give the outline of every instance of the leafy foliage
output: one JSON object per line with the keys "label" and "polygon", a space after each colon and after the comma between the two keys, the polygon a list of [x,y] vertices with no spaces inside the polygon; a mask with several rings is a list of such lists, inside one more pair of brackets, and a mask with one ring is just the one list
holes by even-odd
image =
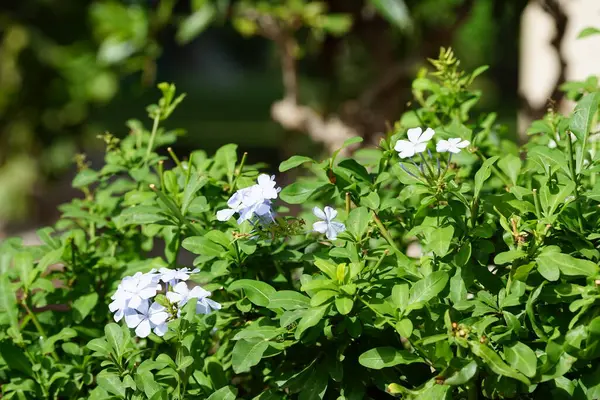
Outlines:
{"label": "leafy foliage", "polygon": [[[121,140],[107,134],[105,165],[96,170],[82,161],[74,183],[85,196],[61,207],[62,217],[55,227],[38,231],[42,246],[25,247],[15,238],[1,243],[0,261],[0,377],[3,398],[170,399],[197,398],[222,399],[371,399],[398,396],[411,399],[549,397],[596,399],[600,390],[598,371],[600,320],[598,315],[600,190],[596,176],[600,163],[596,148],[597,92],[578,94],[578,106],[570,117],[552,112],[531,127],[532,139],[522,150],[503,138],[494,114],[472,115],[471,109],[482,94],[469,88],[480,69],[470,74],[462,71],[451,51],[443,50],[431,73],[422,71],[412,85],[417,107],[403,116],[376,148],[360,150],[351,158],[334,157],[321,161],[296,156],[281,164],[280,171],[303,166],[311,173],[281,191],[282,200],[303,206],[298,217],[279,216],[271,226],[219,221],[216,216],[234,191],[252,185],[260,171],[237,156],[235,145],[224,146],[212,158],[199,149],[184,160],[160,156],[155,149],[173,142],[176,134],[160,126],[181,100],[171,85],[161,84],[162,100],[148,108],[153,127],[147,130],[141,121],[128,122],[132,134]],[[204,286],[224,308],[209,315],[198,315],[186,306],[164,337],[134,338],[127,327],[110,322],[109,300],[123,276],[160,267],[177,268],[185,251],[195,254],[193,265],[201,270],[190,279]],[[424,151],[419,165],[399,161],[394,146],[408,128],[432,126],[438,139],[462,138],[470,146],[438,161]],[[347,229],[332,241],[308,232],[312,207],[327,205],[336,206]]]}

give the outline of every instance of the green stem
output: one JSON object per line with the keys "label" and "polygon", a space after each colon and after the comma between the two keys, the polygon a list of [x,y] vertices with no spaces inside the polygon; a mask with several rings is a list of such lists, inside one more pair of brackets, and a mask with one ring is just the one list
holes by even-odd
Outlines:
{"label": "green stem", "polygon": [[244,152],[239,166],[235,172],[235,177],[233,181],[230,189],[230,193],[234,193],[236,185],[240,175],[241,175],[243,167],[244,167],[248,153]]}
{"label": "green stem", "polygon": [[478,205],[479,199],[476,197],[474,197],[471,206],[471,211],[470,209],[471,215],[471,225],[473,229],[474,229],[476,225],[476,221],[478,212]]}
{"label": "green stem", "polygon": [[[387,315],[381,314],[378,310],[374,308],[366,301],[365,301],[360,295],[356,297],[368,308],[374,313],[378,316],[384,319],[387,324],[395,330],[396,330],[396,324],[393,323]],[[405,337],[405,339],[409,342],[411,346],[427,364],[433,367],[433,364],[424,354],[410,339]]]}
{"label": "green stem", "polygon": [[[31,310],[28,304],[29,300],[26,294],[23,300],[22,304],[30,318],[43,340],[46,340],[48,337],[44,329],[35,315]],[[57,361],[59,361],[59,358],[55,351],[52,351],[51,354],[53,358]]]}
{"label": "green stem", "polygon": [[373,276],[381,264],[385,257],[389,255],[389,250],[387,249],[386,248],[383,254],[379,259],[372,269],[368,272],[370,272],[369,278],[368,276],[367,280],[371,280]]}
{"label": "green stem", "polygon": [[146,164],[151,153],[154,145],[154,143],[158,129],[158,127],[160,119],[160,114],[158,111],[154,119],[151,134],[146,153],[144,160],[144,164]]}
{"label": "green stem", "polygon": [[403,257],[404,257],[404,255],[396,246],[389,232],[385,227],[375,212],[373,212],[373,217],[376,224],[382,235],[395,252]]}
{"label": "green stem", "polygon": [[177,166],[178,167],[181,169],[182,169],[182,165],[179,159],[174,152],[170,146],[169,148],[168,146],[167,151]]}
{"label": "green stem", "polygon": [[[511,187],[512,183],[509,181],[507,179],[496,167],[495,165],[492,165],[491,168],[492,173],[496,176],[503,182],[506,187]],[[482,160],[484,162],[488,159],[479,150],[475,152]]]}
{"label": "green stem", "polygon": [[345,197],[345,206],[347,216],[350,212],[351,206],[351,197],[350,192],[346,192]]}
{"label": "green stem", "polygon": [[422,153],[419,153],[420,156],[423,162],[426,165],[428,172],[429,170],[431,182],[435,180],[435,176],[433,171],[431,167]]}
{"label": "green stem", "polygon": [[534,202],[537,217],[540,218],[542,217],[541,208],[539,197],[537,192],[537,188],[532,190],[533,194]]}
{"label": "green stem", "polygon": [[578,176],[575,170],[575,164],[573,148],[571,136],[568,132],[566,137],[568,148],[569,162],[569,166],[571,174],[571,177],[575,184],[575,204],[577,213],[579,229],[582,234],[583,232],[583,224],[582,213],[579,195],[579,187]]}
{"label": "green stem", "polygon": [[160,183],[160,189],[163,193],[165,191],[164,174],[164,161],[162,160],[161,159],[158,163],[158,171]]}
{"label": "green stem", "polygon": [[187,163],[187,168],[188,166],[186,173],[185,187],[187,187],[188,184],[191,176],[192,167],[193,163],[193,154],[191,154],[189,159]]}

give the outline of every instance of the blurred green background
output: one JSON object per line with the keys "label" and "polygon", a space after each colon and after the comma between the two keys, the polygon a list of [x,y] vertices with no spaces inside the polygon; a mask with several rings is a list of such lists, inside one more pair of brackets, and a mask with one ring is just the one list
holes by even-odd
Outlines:
{"label": "blurred green background", "polygon": [[241,151],[248,151],[250,161],[266,161],[275,169],[278,163],[292,154],[316,155],[324,150],[301,133],[287,132],[270,118],[270,106],[285,95],[276,41],[254,34],[250,12],[275,13],[281,25],[289,26],[298,45],[297,49],[300,102],[323,114],[336,114],[370,140],[400,117],[411,97],[410,83],[427,58],[437,56],[440,46],[452,46],[467,71],[485,63],[491,68],[476,82],[485,93],[480,108],[498,111],[500,121],[513,129],[516,123],[519,16],[527,3],[522,0],[331,0],[318,3],[298,0],[263,1],[193,0],[106,1],[102,0],[19,0],[0,4],[0,231],[8,232],[51,221],[55,216],[55,206],[78,194],[70,188],[69,180],[74,171],[73,157],[83,151],[96,169],[101,165],[103,144],[96,136],[108,131],[119,137],[129,133],[124,122],[135,117],[150,125],[144,107],[158,98],[157,82],[170,81],[189,95],[166,125],[170,128],[183,128],[188,132],[178,143],[176,152],[183,155],[198,147],[211,152],[225,143],[238,142]]}

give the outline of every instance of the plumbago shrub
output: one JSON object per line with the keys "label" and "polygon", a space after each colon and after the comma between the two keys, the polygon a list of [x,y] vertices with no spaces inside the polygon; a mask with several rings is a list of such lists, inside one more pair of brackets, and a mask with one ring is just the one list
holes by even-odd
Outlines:
{"label": "plumbago shrub", "polygon": [[[84,195],[61,207],[62,217],[54,227],[38,231],[42,245],[24,247],[19,239],[4,240],[0,252],[0,379],[3,399],[381,399],[393,396],[411,399],[474,398],[600,398],[600,291],[599,254],[600,194],[597,115],[600,96],[596,80],[568,84],[568,95],[578,103],[570,117],[551,112],[530,127],[531,140],[522,150],[506,138],[493,113],[476,114],[471,110],[482,94],[469,87],[484,68],[465,74],[450,51],[442,51],[431,72],[423,71],[413,83],[414,109],[406,113],[376,148],[364,148],[345,158],[340,150],[323,161],[297,155],[279,165],[279,171],[303,167],[306,176],[281,189],[274,176],[261,172],[261,165],[248,165],[233,145],[224,146],[210,158],[202,149],[181,160],[168,149],[166,158],[155,151],[175,141],[178,131],[165,128],[163,123],[183,97],[177,97],[173,86],[161,84],[162,100],[148,108],[152,128],[139,121],[128,121],[130,135],[121,140],[105,134],[106,154],[104,166],[88,165],[83,156],[78,159],[79,171],[73,183]],[[300,204],[301,211],[292,216],[285,204]]]}

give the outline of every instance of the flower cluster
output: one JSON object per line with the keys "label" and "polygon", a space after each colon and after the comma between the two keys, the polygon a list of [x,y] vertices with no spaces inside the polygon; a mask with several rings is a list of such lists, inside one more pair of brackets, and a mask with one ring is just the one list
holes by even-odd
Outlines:
{"label": "flower cluster", "polygon": [[[434,129],[428,128],[423,132],[422,128],[411,128],[407,132],[408,140],[398,140],[395,146],[395,150],[399,153],[399,157],[403,159],[412,157],[416,154],[424,152],[427,148],[427,144],[433,137],[435,133]],[[451,138],[447,140],[441,140],[437,142],[436,149],[438,153],[448,152],[456,154],[470,145],[469,141],[458,138]]]}
{"label": "flower cluster", "polygon": [[[118,322],[124,317],[128,328],[135,328],[135,332],[138,337],[147,337],[152,330],[157,336],[163,336],[167,331],[167,322],[178,317],[181,309],[186,303],[192,299],[196,302],[196,312],[200,314],[207,314],[214,310],[222,308],[220,304],[208,298],[212,294],[198,286],[190,290],[186,281],[190,278],[190,274],[198,272],[197,268],[191,271],[187,268],[177,269],[161,268],[158,272],[154,269],[146,273],[138,272],[132,276],[123,277],[115,293],[110,299],[114,300],[109,304],[110,311],[114,313],[114,319]],[[155,301],[158,293],[165,293],[172,307],[168,308]]]}
{"label": "flower cluster", "polygon": [[257,184],[239,190],[231,196],[227,203],[229,208],[221,210],[217,212],[217,219],[220,221],[228,221],[236,212],[239,216],[237,221],[238,225],[247,220],[252,222],[257,221],[264,224],[270,223],[274,221],[274,213],[271,207],[271,201],[277,198],[278,194],[282,188],[276,188],[275,176],[269,176],[265,174],[261,174],[257,180]]}
{"label": "flower cluster", "polygon": [[[269,176],[261,173],[257,180],[257,184],[239,190],[230,197],[227,203],[228,208],[217,211],[216,217],[220,221],[228,221],[234,214],[238,214],[238,225],[248,220],[252,223],[258,222],[264,225],[268,225],[274,222],[274,212],[272,208],[272,200],[276,199],[282,188],[276,187],[275,176]],[[412,157],[427,150],[427,144],[435,136],[435,131],[429,127],[424,131],[418,127],[407,130],[408,140],[398,140],[394,149],[399,152],[399,157],[403,159]],[[323,210],[315,206],[312,213],[321,220],[313,223],[313,231],[324,235],[330,240],[335,240],[338,234],[345,231],[345,224],[333,220],[337,217],[337,211],[327,205]],[[438,153],[449,152],[450,156],[459,152],[470,145],[469,141],[458,138],[450,138],[446,140],[439,140],[435,146]],[[440,169],[438,158],[438,177],[443,176]],[[421,166],[422,175],[426,176],[422,164]],[[412,172],[406,170],[409,174],[414,176]]]}
{"label": "flower cluster", "polygon": [[314,222],[313,227],[313,231],[320,233],[324,233],[329,240],[335,240],[338,234],[345,231],[345,225],[342,223],[333,220],[337,217],[337,211],[331,207],[327,206],[322,210],[317,207],[313,207],[313,214],[323,221]]}

